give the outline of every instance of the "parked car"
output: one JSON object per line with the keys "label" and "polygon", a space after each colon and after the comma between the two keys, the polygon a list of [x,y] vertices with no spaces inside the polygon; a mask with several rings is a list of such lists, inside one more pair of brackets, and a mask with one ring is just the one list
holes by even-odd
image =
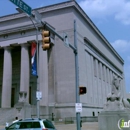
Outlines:
{"label": "parked car", "polygon": [[38,130],[56,130],[55,126],[53,124],[50,120],[46,119],[38,119],[34,118],[36,119],[31,118],[30,119],[26,119],[22,120],[22,119],[14,123],[13,123],[7,127],[6,128],[5,126],[6,130],[31,130],[29,129]]}

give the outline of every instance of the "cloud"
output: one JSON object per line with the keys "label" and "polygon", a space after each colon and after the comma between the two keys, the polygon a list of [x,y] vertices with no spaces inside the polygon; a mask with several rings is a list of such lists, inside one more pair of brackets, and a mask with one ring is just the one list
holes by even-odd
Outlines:
{"label": "cloud", "polygon": [[117,40],[110,44],[112,44],[112,45],[117,51],[127,53],[129,51],[130,47],[130,41],[122,40],[118,39],[120,40]]}
{"label": "cloud", "polygon": [[123,24],[129,25],[130,23],[130,0],[129,2],[125,2],[124,0],[124,3],[121,9],[117,14],[116,12],[115,18],[116,20],[120,20]]}
{"label": "cloud", "polygon": [[110,16],[112,16],[117,20],[121,22],[126,25],[130,24],[130,1],[128,0],[112,0],[114,1],[110,0],[84,0],[80,2],[79,3],[79,4],[83,9],[90,17],[97,18],[102,18]]}

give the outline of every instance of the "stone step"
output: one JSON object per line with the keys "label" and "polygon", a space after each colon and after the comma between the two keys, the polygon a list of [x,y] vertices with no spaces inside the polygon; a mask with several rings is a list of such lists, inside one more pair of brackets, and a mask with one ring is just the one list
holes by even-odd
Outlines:
{"label": "stone step", "polygon": [[16,109],[14,108],[0,108],[0,123],[1,125],[5,125],[6,122],[12,122],[15,118],[16,113]]}

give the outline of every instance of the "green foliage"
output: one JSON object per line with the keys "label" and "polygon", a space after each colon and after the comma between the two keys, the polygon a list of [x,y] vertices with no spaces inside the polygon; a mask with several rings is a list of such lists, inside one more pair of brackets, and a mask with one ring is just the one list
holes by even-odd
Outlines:
{"label": "green foliage", "polygon": [[130,99],[127,98],[127,100],[130,104]]}

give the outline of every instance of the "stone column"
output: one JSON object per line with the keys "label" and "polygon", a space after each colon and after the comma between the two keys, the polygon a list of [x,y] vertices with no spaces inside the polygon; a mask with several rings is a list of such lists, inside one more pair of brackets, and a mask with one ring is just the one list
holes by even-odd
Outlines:
{"label": "stone column", "polygon": [[99,60],[95,59],[96,65],[96,78],[95,76],[96,82],[96,89],[95,90],[97,95],[96,96],[97,100],[96,104],[99,105],[100,101],[99,94],[99,89],[100,91],[99,86],[99,72],[98,65],[98,61]]}
{"label": "stone column", "polygon": [[11,52],[11,48],[7,47],[5,48],[4,49],[4,57],[3,72],[3,77],[2,92],[2,102],[1,107],[4,108],[10,108],[11,106],[11,94],[12,80],[12,61]]}
{"label": "stone column", "polygon": [[101,102],[100,102],[102,106],[104,102],[104,96],[105,98],[104,93],[104,87],[103,74],[103,67],[101,62],[99,62],[99,66],[100,70],[99,69],[100,73],[100,79],[99,77],[100,81],[100,85],[101,89],[100,88],[101,98]]}
{"label": "stone column", "polygon": [[104,80],[105,78],[104,82],[105,94],[105,100],[107,96],[107,76],[106,76],[107,74],[106,70],[107,72],[105,64],[103,70],[104,68]]}
{"label": "stone column", "polygon": [[48,62],[47,51],[43,51],[42,48],[42,44],[39,44],[39,86],[40,90],[42,93],[42,99],[40,101],[40,106],[48,106]]}
{"label": "stone column", "polygon": [[91,69],[92,73],[90,74],[92,74],[91,79],[92,77],[92,85],[91,90],[92,88],[91,92],[92,90],[92,95],[93,101],[92,102],[95,106],[96,102],[96,98],[94,92],[95,94],[95,90],[94,79],[94,60],[93,62],[94,59],[92,55],[90,56],[91,60]]}
{"label": "stone column", "polygon": [[112,92],[111,91],[111,78],[110,73],[110,69],[108,69],[108,82],[109,86],[108,89],[108,93]]}
{"label": "stone column", "polygon": [[28,95],[26,96],[25,97],[24,94],[22,94],[23,96],[21,97],[20,95],[19,99],[20,97],[19,101],[22,101],[29,102],[29,80],[30,74],[29,67],[30,69],[29,64],[30,60],[29,62],[29,57],[28,46],[26,44],[22,44],[21,47],[21,66],[20,81],[20,93],[26,93]]}
{"label": "stone column", "polygon": [[109,68],[107,68],[107,96],[109,92],[110,94],[110,90],[109,77]]}

